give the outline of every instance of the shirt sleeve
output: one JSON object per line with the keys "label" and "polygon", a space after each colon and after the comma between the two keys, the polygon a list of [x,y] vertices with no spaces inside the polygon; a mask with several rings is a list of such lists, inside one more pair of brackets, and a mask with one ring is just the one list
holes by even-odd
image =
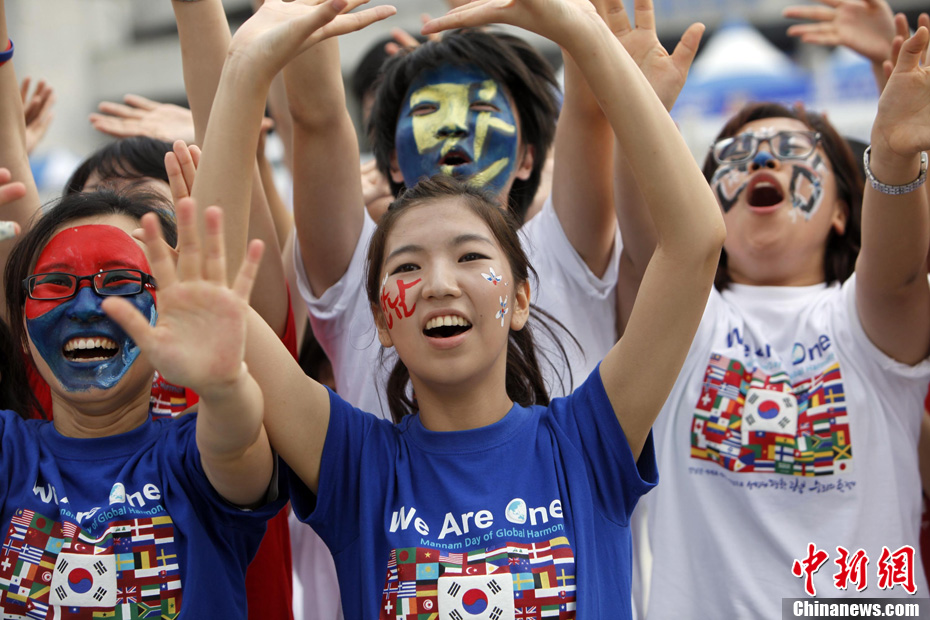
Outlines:
{"label": "shirt sleeve", "polygon": [[549,408],[556,424],[584,461],[594,494],[596,507],[604,517],[620,525],[627,525],[638,500],[658,483],[658,475],[652,433],[647,438],[638,460],[634,460],[633,454],[608,398],[600,374],[598,365],[585,382],[568,397],[553,400]]}
{"label": "shirt sleeve", "polygon": [[285,482],[286,476],[279,470],[283,467],[277,463],[269,487],[269,491],[264,505],[254,509],[241,508],[230,503],[215,490],[207,477],[202,465],[200,453],[196,441],[196,427],[197,413],[191,413],[180,418],[159,422],[169,425],[168,432],[169,443],[162,459],[162,467],[172,471],[185,490],[198,513],[210,515],[225,525],[235,527],[255,528],[256,522],[264,523],[278,513],[288,501]]}
{"label": "shirt sleeve", "polygon": [[330,390],[330,419],[321,459],[318,493],[314,495],[296,475],[291,474],[289,484],[292,506],[298,518],[312,526],[334,554],[346,547],[358,538],[362,520],[361,505],[374,498],[383,498],[387,496],[388,473],[393,463],[396,450],[396,432],[392,424],[353,407]]}

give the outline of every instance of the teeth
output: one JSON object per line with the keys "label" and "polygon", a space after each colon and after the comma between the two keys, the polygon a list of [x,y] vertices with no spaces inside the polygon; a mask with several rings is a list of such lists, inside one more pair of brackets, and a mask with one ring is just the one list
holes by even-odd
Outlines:
{"label": "teeth", "polygon": [[435,317],[429,320],[425,328],[427,330],[438,327],[447,326],[470,326],[471,324],[462,317],[453,315],[444,315],[446,316]]}
{"label": "teeth", "polygon": [[64,351],[71,351],[81,349],[89,349],[100,348],[114,350],[119,348],[116,342],[107,338],[76,338],[67,342],[64,347]]}

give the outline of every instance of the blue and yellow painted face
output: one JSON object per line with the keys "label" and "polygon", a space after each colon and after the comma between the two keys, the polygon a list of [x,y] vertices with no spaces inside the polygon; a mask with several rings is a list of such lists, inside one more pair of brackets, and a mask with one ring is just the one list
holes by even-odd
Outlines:
{"label": "blue and yellow painted face", "polygon": [[466,179],[472,184],[498,194],[506,187],[517,165],[519,140],[514,111],[506,93],[500,85],[486,73],[474,66],[456,66],[446,65],[423,73],[410,85],[396,128],[395,141],[398,164],[406,185],[411,185],[420,180],[440,173]]}
{"label": "blue and yellow painted face", "polygon": [[[25,306],[26,327],[34,347],[66,391],[85,391],[92,388],[107,389],[117,384],[139,356],[139,348],[129,336],[102,311],[101,304],[104,297],[98,294],[90,281],[82,280],[74,296],[63,299],[27,299]],[[129,269],[150,273],[149,265],[141,248],[127,233],[117,227],[104,225],[86,225],[64,229],[52,238],[39,256],[33,274],[48,274],[46,289],[63,280],[55,274],[61,273],[85,276],[108,270]],[[154,288],[146,284],[142,292],[126,297],[154,326],[156,319]]]}

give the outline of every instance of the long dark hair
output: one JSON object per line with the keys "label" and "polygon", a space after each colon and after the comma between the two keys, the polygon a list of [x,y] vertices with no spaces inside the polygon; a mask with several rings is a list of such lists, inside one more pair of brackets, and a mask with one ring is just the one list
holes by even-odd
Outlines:
{"label": "long dark hair", "polygon": [[397,195],[404,185],[394,182],[390,177],[391,156],[395,148],[395,136],[398,119],[408,88],[422,72],[446,65],[477,66],[505,88],[516,109],[524,148],[533,147],[534,165],[528,180],[515,179],[506,204],[520,224],[536,193],[549,148],[554,138],[559,106],[557,98],[558,88],[552,68],[544,58],[523,40],[508,34],[471,29],[462,29],[447,34],[440,40],[427,42],[415,48],[403,51],[384,63],[369,122],[369,138],[380,170],[390,182],[393,194]]}
{"label": "long dark hair", "polygon": [[0,318],[0,410],[13,410],[24,419],[30,419],[29,411],[35,411],[44,417],[44,412],[41,406],[30,389],[21,354],[21,348],[17,345],[9,328],[4,321]]}
{"label": "long dark hair", "polygon": [[[373,313],[380,313],[381,268],[388,235],[405,211],[415,206],[447,199],[457,199],[485,222],[507,258],[516,286],[537,277],[520,244],[514,217],[495,204],[495,199],[483,191],[469,186],[451,177],[439,175],[421,181],[415,186],[406,190],[389,208],[379,222],[370,242],[367,259],[366,288]],[[568,368],[568,359],[564,348],[549,323],[553,323],[568,335],[567,330],[552,316],[531,306],[531,319],[521,330],[509,330],[506,367],[506,390],[509,398],[522,406],[537,404],[548,405],[549,397],[541,370],[534,340],[533,325],[542,325],[556,344],[564,367]],[[399,357],[387,382],[387,396],[389,408],[395,422],[419,410],[409,389],[409,371]],[[547,320],[531,320],[541,316]]]}
{"label": "long dark hair", "polygon": [[28,342],[24,325],[24,310],[26,295],[22,281],[31,274],[39,254],[60,227],[69,222],[88,217],[111,215],[123,215],[139,221],[147,213],[155,213],[159,218],[166,241],[174,247],[177,241],[177,232],[170,205],[164,198],[155,195],[136,193],[129,195],[103,190],[95,192],[66,195],[56,204],[39,217],[27,232],[19,239],[8,260],[5,272],[6,299],[14,347],[17,342],[23,351],[28,351]]}
{"label": "long dark hair", "polygon": [[[743,126],[750,122],[767,118],[789,118],[798,120],[821,134],[821,145],[831,165],[835,181],[838,199],[844,201],[849,208],[844,234],[840,234],[831,228],[827,241],[824,263],[825,282],[844,282],[853,272],[860,247],[860,226],[863,190],[864,184],[855,158],[848,144],[824,116],[799,107],[791,109],[779,104],[759,102],[746,105],[724,125],[714,142],[736,135]],[[727,269],[727,254],[722,250],[714,285],[721,290],[728,286],[730,279]],[[710,152],[704,162],[703,173],[709,183],[718,167]]]}

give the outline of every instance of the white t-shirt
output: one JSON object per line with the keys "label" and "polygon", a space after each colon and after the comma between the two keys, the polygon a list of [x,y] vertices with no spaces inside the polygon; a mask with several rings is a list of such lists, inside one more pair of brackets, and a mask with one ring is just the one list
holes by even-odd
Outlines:
{"label": "white t-shirt", "polygon": [[[616,284],[620,250],[620,236],[617,228],[609,265],[602,277],[595,276],[569,242],[551,204],[548,199],[540,212],[520,229],[521,244],[538,275],[538,282],[531,281],[533,303],[560,320],[568,332],[556,331],[570,359],[572,386],[578,387],[612,347],[616,339]],[[395,359],[393,349],[383,352],[378,339],[365,289],[365,265],[368,246],[376,225],[366,213],[363,228],[348,268],[344,275],[319,297],[312,295],[298,244],[294,247],[299,293],[307,304],[314,333],[332,363],[337,391],[340,396],[360,409],[390,419],[384,386]],[[562,366],[553,372],[541,357],[540,362],[551,396],[567,395],[571,390]],[[555,362],[559,362],[552,341],[546,337],[545,331],[537,327],[535,331],[537,350],[547,354]],[[581,349],[572,344],[569,334],[578,340]]]}
{"label": "white t-shirt", "polygon": [[[648,498],[649,535],[653,554],[652,582],[647,612],[649,618],[781,618],[782,598],[807,598],[804,578],[792,575],[793,562],[807,559],[809,542],[829,557],[812,579],[818,597],[908,597],[902,585],[879,590],[879,567],[883,546],[893,553],[908,545],[914,548],[913,575],[919,597],[928,594],[918,547],[921,495],[917,461],[917,442],[930,368],[930,360],[911,367],[892,360],[873,345],[864,332],[855,307],[855,280],[853,276],[843,286],[761,287],[734,285],[722,293],[713,290],[685,365],[653,430],[662,482]],[[861,548],[868,555],[867,588],[860,594],[852,581],[844,592],[834,585],[841,546],[852,556]]]}

